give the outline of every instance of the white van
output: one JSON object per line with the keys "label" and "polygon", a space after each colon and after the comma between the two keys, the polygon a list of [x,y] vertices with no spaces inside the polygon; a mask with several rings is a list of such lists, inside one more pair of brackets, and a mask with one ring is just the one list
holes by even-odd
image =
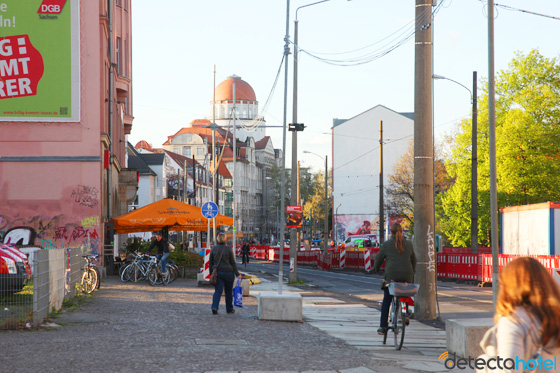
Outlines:
{"label": "white van", "polygon": [[343,244],[344,248],[354,248],[356,251],[360,248],[373,246],[377,241],[377,235],[371,234],[367,234],[363,235],[354,235],[347,237]]}

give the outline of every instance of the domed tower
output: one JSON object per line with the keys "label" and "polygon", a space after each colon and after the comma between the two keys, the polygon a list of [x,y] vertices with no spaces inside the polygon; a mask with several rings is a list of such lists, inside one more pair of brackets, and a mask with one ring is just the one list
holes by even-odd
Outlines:
{"label": "domed tower", "polygon": [[[259,117],[258,108],[258,102],[254,91],[252,87],[238,76],[232,75],[218,85],[215,91],[215,104],[211,109],[211,113],[215,113],[215,120],[216,124],[225,128],[230,127],[230,132],[232,132],[233,118],[233,108],[235,106],[236,118],[236,137],[241,141],[245,141],[247,137],[253,137],[256,142],[265,137],[264,118]],[[234,106],[234,92],[233,88],[235,82],[235,104]]]}

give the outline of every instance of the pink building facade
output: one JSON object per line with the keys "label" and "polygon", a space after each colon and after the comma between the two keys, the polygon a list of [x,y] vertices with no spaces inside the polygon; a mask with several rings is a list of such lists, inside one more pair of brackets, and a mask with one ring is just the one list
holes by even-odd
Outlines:
{"label": "pink building facade", "polygon": [[136,198],[137,172],[126,165],[126,136],[132,129],[131,30],[131,5],[129,0],[3,0],[4,8],[0,7],[1,19],[14,21],[8,27],[4,23],[0,40],[0,106],[0,235],[2,241],[48,248],[72,247],[87,244],[91,252],[102,255],[101,262],[113,253],[113,235],[107,220],[127,212],[128,203]]}

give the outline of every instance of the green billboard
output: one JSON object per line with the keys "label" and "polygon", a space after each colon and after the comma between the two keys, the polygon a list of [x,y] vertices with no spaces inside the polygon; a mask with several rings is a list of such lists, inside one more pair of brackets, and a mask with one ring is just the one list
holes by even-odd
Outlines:
{"label": "green billboard", "polygon": [[0,0],[0,121],[80,122],[80,73],[79,0]]}

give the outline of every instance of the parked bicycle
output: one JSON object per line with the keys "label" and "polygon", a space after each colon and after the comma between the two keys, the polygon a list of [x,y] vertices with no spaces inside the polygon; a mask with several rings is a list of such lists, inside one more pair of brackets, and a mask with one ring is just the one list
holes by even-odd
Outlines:
{"label": "parked bicycle", "polygon": [[[405,329],[409,322],[408,307],[408,299],[417,293],[419,286],[418,284],[401,283],[397,282],[391,282],[389,285],[389,292],[393,297],[389,314],[390,316],[389,325],[388,329],[393,332],[394,336],[395,349],[399,351],[402,347],[404,341]],[[383,344],[386,344],[388,332],[383,335]]]}
{"label": "parked bicycle", "polygon": [[99,270],[93,261],[98,259],[100,255],[84,255],[86,262],[83,270],[84,272],[81,279],[81,286],[84,293],[90,294],[95,290],[100,288],[100,278],[101,278]]}
{"label": "parked bicycle", "polygon": [[122,282],[132,281],[136,282],[148,279],[148,276],[151,269],[156,263],[156,257],[145,254],[137,253],[139,254],[133,254],[135,259],[122,270],[121,277]]}

